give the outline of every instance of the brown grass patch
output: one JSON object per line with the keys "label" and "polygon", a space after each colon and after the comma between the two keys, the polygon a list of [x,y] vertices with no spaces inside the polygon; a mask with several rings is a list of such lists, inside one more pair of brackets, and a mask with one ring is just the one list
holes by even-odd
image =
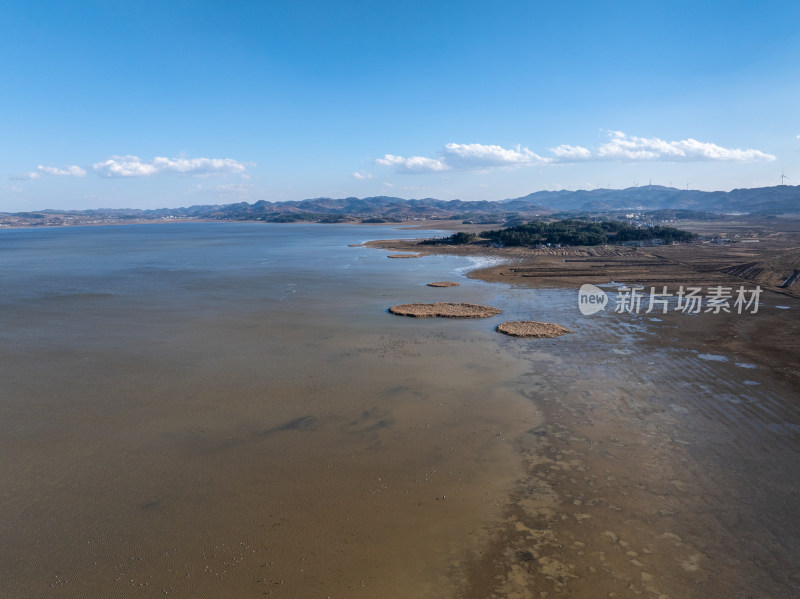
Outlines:
{"label": "brown grass patch", "polygon": [[420,303],[399,305],[389,308],[389,312],[399,315],[421,318],[432,317],[457,318],[487,318],[502,313],[502,310],[493,307],[466,303],[456,303],[439,302],[431,304],[422,304]]}
{"label": "brown grass patch", "polygon": [[571,333],[572,331],[560,325],[549,323],[530,321],[508,321],[497,326],[497,331],[516,337],[553,338],[560,336],[566,333]]}

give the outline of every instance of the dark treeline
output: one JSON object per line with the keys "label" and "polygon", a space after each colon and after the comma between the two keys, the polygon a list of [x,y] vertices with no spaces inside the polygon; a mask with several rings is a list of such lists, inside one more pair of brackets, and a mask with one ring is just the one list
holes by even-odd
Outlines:
{"label": "dark treeline", "polygon": [[474,233],[458,232],[450,236],[443,238],[434,238],[423,240],[420,245],[463,245],[471,243],[476,240],[478,236]]}
{"label": "dark treeline", "polygon": [[677,220],[697,220],[701,221],[722,220],[727,217],[722,214],[695,210],[675,209],[664,209],[662,210],[652,210],[645,213],[647,217],[656,220],[666,220],[670,219]]}
{"label": "dark treeline", "polygon": [[660,239],[667,243],[674,241],[688,241],[697,236],[689,232],[666,226],[638,227],[619,221],[610,221],[590,222],[571,219],[548,223],[542,222],[533,222],[509,228],[482,232],[480,236],[493,242],[507,246],[520,246],[546,244],[577,245],[597,245],[629,241],[643,241]]}

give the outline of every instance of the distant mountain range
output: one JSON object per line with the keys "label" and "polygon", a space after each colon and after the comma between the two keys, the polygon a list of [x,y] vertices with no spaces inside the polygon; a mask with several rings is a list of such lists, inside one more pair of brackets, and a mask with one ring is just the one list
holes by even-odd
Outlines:
{"label": "distant mountain range", "polygon": [[0,224],[21,226],[40,225],[57,225],[174,219],[238,220],[280,222],[311,220],[330,222],[353,220],[380,222],[394,222],[421,219],[471,219],[477,222],[489,222],[492,218],[501,219],[513,215],[528,217],[569,212],[602,213],[626,211],[685,210],[697,212],[775,214],[800,213],[800,186],[783,185],[771,187],[708,192],[649,185],[618,190],[604,189],[569,191],[540,191],[522,197],[497,201],[473,201],[425,199],[408,199],[384,196],[361,198],[351,197],[338,199],[322,198],[282,202],[261,201],[251,204],[245,202],[225,205],[208,205],[156,210],[110,209],[75,211],[60,211],[50,210],[0,215]]}
{"label": "distant mountain range", "polygon": [[254,204],[245,203],[214,207],[212,213],[214,217],[230,217],[304,213],[331,216],[376,217],[389,219],[469,217],[475,215],[498,215],[516,212],[522,214],[562,212],[569,211],[602,212],[626,210],[688,210],[727,213],[740,212],[766,214],[800,213],[800,186],[782,186],[709,192],[649,185],[620,190],[604,189],[569,191],[540,191],[521,197],[500,201],[473,201],[425,199],[408,199],[384,196],[362,198],[350,197],[341,199],[321,198],[276,203],[261,201]]}
{"label": "distant mountain range", "polygon": [[539,191],[520,198],[505,200],[504,204],[517,206],[525,203],[551,207],[560,211],[601,211],[635,209],[658,210],[689,210],[726,213],[739,212],[766,214],[800,213],[800,186],[783,185],[771,187],[743,189],[735,189],[729,192],[721,191],[708,192],[696,190],[684,190],[663,186],[650,185],[619,190],[604,189],[569,191]]}

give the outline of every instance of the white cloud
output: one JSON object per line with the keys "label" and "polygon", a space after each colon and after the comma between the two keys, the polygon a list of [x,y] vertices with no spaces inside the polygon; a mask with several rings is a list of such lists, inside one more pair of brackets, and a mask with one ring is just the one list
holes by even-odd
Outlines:
{"label": "white cloud", "polygon": [[705,160],[720,161],[733,161],[746,162],[775,160],[775,156],[753,149],[742,150],[725,148],[715,144],[706,142],[701,142],[691,138],[677,141],[665,141],[658,138],[644,138],[628,135],[619,131],[610,131],[611,140],[600,146],[595,155],[598,159],[627,160],[701,161]]}
{"label": "white cloud", "polygon": [[418,156],[406,158],[387,154],[381,159],[377,159],[376,163],[386,166],[394,166],[397,172],[406,173],[420,173],[445,171],[451,168],[445,164],[444,159],[434,159]]}
{"label": "white cloud", "polygon": [[359,172],[358,171],[352,173],[352,177],[359,180],[365,180],[373,178],[371,177],[373,176],[369,173]]}
{"label": "white cloud", "polygon": [[176,158],[156,157],[149,161],[143,161],[138,156],[114,156],[103,162],[95,163],[92,168],[102,177],[144,177],[162,173],[173,173],[195,175],[203,175],[233,173],[243,173],[246,169],[245,165],[233,159],[203,158]]}
{"label": "white cloud", "polygon": [[519,145],[515,148],[509,149],[496,145],[447,143],[443,153],[448,163],[461,168],[487,168],[503,166],[514,166],[530,164],[540,164],[550,161],[539,156],[527,148]]}
{"label": "white cloud", "polygon": [[[86,175],[86,171],[82,168],[75,165],[71,165],[61,168],[38,165],[37,170],[41,173],[58,176],[71,176],[82,177]],[[29,176],[29,178],[37,178],[33,177]]]}
{"label": "white cloud", "polygon": [[385,166],[393,166],[398,173],[422,173],[441,172],[455,169],[460,170],[482,170],[501,167],[515,167],[527,165],[548,163],[551,159],[541,157],[525,147],[518,146],[510,149],[497,145],[448,143],[440,153],[442,158],[432,158],[417,156],[406,158],[389,154],[380,159],[376,159],[376,163]]}
{"label": "white cloud", "polygon": [[106,177],[133,177],[148,176],[153,174],[157,171],[152,164],[143,163],[137,156],[115,156],[103,162],[95,163],[92,168],[101,176]]}
{"label": "white cloud", "polygon": [[196,158],[192,159],[180,158],[170,159],[163,157],[155,157],[152,162],[158,172],[173,172],[193,174],[234,173],[243,173],[246,169],[245,165],[233,159],[203,158]]}
{"label": "white cloud", "polygon": [[560,161],[570,161],[587,160],[591,158],[592,154],[590,150],[581,146],[575,146],[564,144],[550,149],[551,153]]}
{"label": "white cloud", "polygon": [[701,142],[691,138],[677,141],[667,141],[657,138],[647,138],[631,136],[619,131],[609,131],[609,141],[593,149],[577,145],[562,144],[549,149],[553,157],[543,157],[520,145],[509,149],[498,145],[448,143],[440,153],[441,157],[436,159],[418,156],[407,158],[388,154],[375,162],[384,166],[393,166],[398,173],[428,173],[452,170],[478,170],[588,161],[661,161],[670,162],[715,161],[752,162],[776,160],[775,156],[755,149],[731,149],[707,142]]}

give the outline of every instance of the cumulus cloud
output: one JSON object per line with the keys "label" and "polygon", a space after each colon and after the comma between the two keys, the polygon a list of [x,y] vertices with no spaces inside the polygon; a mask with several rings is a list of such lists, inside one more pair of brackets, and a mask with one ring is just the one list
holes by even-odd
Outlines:
{"label": "cumulus cloud", "polygon": [[384,158],[376,159],[376,163],[385,166],[393,166],[398,172],[405,173],[415,173],[438,172],[451,169],[442,159],[434,159],[418,156],[406,158],[389,154],[385,154]]}
{"label": "cumulus cloud", "polygon": [[[86,171],[81,167],[74,165],[70,165],[63,168],[52,167],[48,166],[38,165],[37,170],[41,173],[58,176],[71,176],[82,177],[86,175]],[[29,178],[37,178],[35,177],[29,176]],[[34,174],[33,172],[28,175]]]}
{"label": "cumulus cloud", "polygon": [[136,177],[149,176],[155,174],[156,169],[152,164],[144,163],[137,156],[115,156],[103,162],[95,163],[92,168],[101,176],[106,177]]}
{"label": "cumulus cloud", "polygon": [[701,142],[691,138],[677,141],[667,141],[656,138],[645,138],[628,135],[620,131],[609,131],[610,140],[598,148],[595,156],[600,159],[635,161],[643,160],[686,161],[733,161],[746,162],[775,160],[775,156],[753,149],[733,149],[725,148],[713,143]]}
{"label": "cumulus cloud", "polygon": [[136,156],[128,155],[126,156],[113,156],[106,161],[95,163],[92,167],[95,172],[102,177],[145,177],[161,173],[173,173],[195,175],[201,175],[236,173],[243,173],[246,169],[245,165],[233,159],[203,158],[176,158],[156,157],[149,161],[144,161]]}
{"label": "cumulus cloud", "polygon": [[364,180],[371,179],[372,175],[369,173],[359,172],[357,171],[352,173],[352,177],[359,180]]}
{"label": "cumulus cloud", "polygon": [[486,170],[500,168],[515,168],[525,166],[594,161],[664,161],[668,162],[715,161],[752,162],[776,160],[776,156],[754,149],[738,149],[726,148],[713,143],[699,141],[692,138],[676,141],[630,136],[620,131],[609,131],[609,140],[596,148],[589,148],[578,145],[563,144],[549,149],[551,156],[541,156],[521,145],[511,148],[505,148],[499,145],[447,143],[437,158],[415,156],[407,158],[388,154],[376,160],[377,164],[394,167],[398,173],[429,173],[453,170]]}
{"label": "cumulus cloud", "polygon": [[[172,173],[199,176],[207,176],[215,174],[224,174],[239,173],[244,180],[249,177],[244,173],[247,168],[246,164],[230,158],[192,158],[180,157],[174,158],[156,157],[151,160],[143,160],[137,156],[128,155],[124,156],[114,156],[104,161],[95,163],[91,166],[91,170],[100,177],[110,178],[129,177],[146,177],[163,173]],[[87,175],[87,170],[77,165],[71,165],[60,167],[38,165],[35,171],[12,176],[12,180],[26,180],[37,179],[44,175],[83,177]]]}
{"label": "cumulus cloud", "polygon": [[515,166],[529,164],[546,163],[549,159],[542,158],[527,148],[519,145],[514,148],[508,149],[497,145],[447,143],[443,152],[446,163],[462,168],[488,168],[504,166]]}
{"label": "cumulus cloud", "polygon": [[162,157],[156,157],[152,162],[158,172],[172,172],[194,174],[231,173],[243,173],[246,169],[245,165],[233,159],[203,158],[198,158],[190,159],[182,158],[170,159]]}
{"label": "cumulus cloud", "polygon": [[431,158],[419,156],[405,157],[386,154],[383,158],[375,160],[377,164],[394,167],[398,173],[422,173],[441,172],[451,170],[482,170],[503,167],[516,167],[526,165],[547,163],[551,159],[543,158],[525,147],[519,146],[510,149],[497,145],[448,143],[440,153],[441,158]]}
{"label": "cumulus cloud", "polygon": [[551,153],[555,156],[557,160],[564,161],[575,161],[591,159],[592,155],[591,151],[585,147],[568,145],[564,144],[550,149]]}

